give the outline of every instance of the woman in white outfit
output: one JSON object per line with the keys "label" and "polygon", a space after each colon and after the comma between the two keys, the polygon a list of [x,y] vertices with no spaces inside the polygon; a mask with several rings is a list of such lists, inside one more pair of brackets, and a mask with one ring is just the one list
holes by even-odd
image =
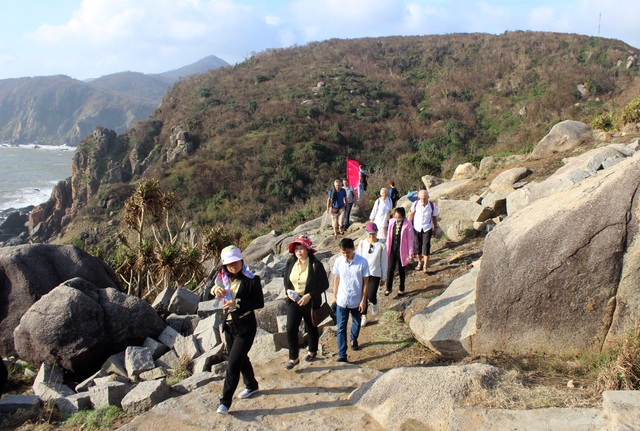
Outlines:
{"label": "woman in white outfit", "polygon": [[385,243],[377,239],[378,228],[375,223],[369,222],[366,226],[367,238],[361,240],[357,248],[356,253],[364,257],[367,261],[369,265],[370,276],[369,277],[367,294],[368,296],[368,301],[362,314],[361,321],[361,326],[365,326],[368,321],[367,317],[368,303],[371,304],[372,315],[377,316],[379,312],[379,308],[377,302],[377,292],[381,283],[384,284],[386,279],[388,259]]}
{"label": "woman in white outfit", "polygon": [[377,238],[382,240],[386,239],[390,211],[392,210],[392,201],[388,196],[388,192],[386,188],[382,188],[380,191],[380,197],[376,201],[373,207],[370,217],[369,216],[370,221],[374,222],[378,228]]}

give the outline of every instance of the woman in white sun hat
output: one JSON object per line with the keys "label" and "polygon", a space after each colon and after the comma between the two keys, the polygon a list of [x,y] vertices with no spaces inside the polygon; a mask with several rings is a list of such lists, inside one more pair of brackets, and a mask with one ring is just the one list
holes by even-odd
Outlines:
{"label": "woman in white sun hat", "polygon": [[231,245],[221,251],[221,262],[223,266],[216,277],[212,293],[223,301],[224,320],[223,327],[228,354],[228,362],[218,413],[226,414],[231,406],[233,394],[237,388],[241,374],[246,387],[237,397],[246,399],[258,391],[258,383],[254,375],[254,371],[248,355],[253,343],[257,330],[257,323],[254,310],[263,308],[264,302],[260,278],[249,271],[244,263],[241,251],[238,247]]}

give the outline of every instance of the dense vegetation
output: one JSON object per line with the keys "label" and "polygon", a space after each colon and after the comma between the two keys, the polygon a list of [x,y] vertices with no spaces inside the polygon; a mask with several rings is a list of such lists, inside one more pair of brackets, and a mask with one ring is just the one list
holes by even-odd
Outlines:
{"label": "dense vegetation", "polygon": [[[173,191],[185,218],[204,225],[222,223],[250,230],[249,236],[275,228],[289,228],[322,210],[325,193],[332,179],[344,175],[346,156],[362,161],[373,174],[372,189],[385,185],[390,177],[397,181],[401,192],[416,188],[422,175],[448,176],[459,162],[479,162],[482,156],[529,152],[557,121],[572,119],[590,122],[595,117],[625,106],[638,92],[638,66],[627,67],[627,57],[637,51],[619,41],[565,34],[513,32],[498,36],[483,34],[341,40],[332,40],[286,49],[275,49],[256,54],[243,63],[184,80],[172,88],[149,119],[119,138],[127,150],[135,149],[144,166],[144,176],[158,179],[163,190]],[[178,129],[188,132],[191,154],[171,162],[163,161],[163,155],[172,145],[171,135]],[[104,178],[96,200],[120,190],[130,193],[131,189],[107,185]],[[113,161],[128,169],[128,153],[111,155]],[[85,151],[93,145],[89,138],[78,151]]]}

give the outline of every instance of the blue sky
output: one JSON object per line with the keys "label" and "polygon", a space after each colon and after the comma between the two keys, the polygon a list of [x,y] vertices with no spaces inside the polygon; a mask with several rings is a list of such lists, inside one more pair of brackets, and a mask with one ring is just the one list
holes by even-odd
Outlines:
{"label": "blue sky", "polygon": [[482,32],[496,34],[517,30],[548,31],[598,36],[598,15],[602,14],[599,36],[621,40],[636,48],[640,48],[640,33],[637,22],[640,12],[640,2],[624,0],[559,0],[553,1],[453,0],[56,0],[25,0],[0,2],[0,16],[4,19],[0,30],[0,79],[28,76],[64,74],[81,80],[127,70],[149,73],[162,72],[180,67],[212,54],[232,63],[241,61],[255,52],[333,38],[342,38]]}

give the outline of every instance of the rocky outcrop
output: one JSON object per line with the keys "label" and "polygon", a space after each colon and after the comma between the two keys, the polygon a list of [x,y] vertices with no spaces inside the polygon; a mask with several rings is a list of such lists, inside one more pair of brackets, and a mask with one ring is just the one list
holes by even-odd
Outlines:
{"label": "rocky outcrop", "polygon": [[638,318],[638,270],[632,267],[638,253],[638,190],[640,186],[640,158],[633,157],[605,169],[567,189],[539,199],[506,219],[486,238],[483,259],[477,283],[477,333],[473,340],[475,352],[508,351],[532,351],[559,354],[574,354],[600,351],[606,344],[622,337],[625,323]]}
{"label": "rocky outcrop", "polygon": [[466,274],[454,280],[442,294],[430,302],[427,307],[413,315],[409,323],[410,327],[418,341],[433,351],[437,352],[444,357],[458,359],[469,355],[473,350],[472,338],[476,331],[476,314],[475,295],[476,281],[479,268],[475,267]]}
{"label": "rocky outcrop", "polygon": [[457,166],[451,179],[451,181],[455,181],[467,179],[471,179],[479,170],[471,163],[465,163]]}
{"label": "rocky outcrop", "polygon": [[362,386],[352,393],[349,400],[369,414],[386,430],[423,429],[446,430],[452,412],[464,397],[472,391],[481,391],[490,389],[498,382],[502,373],[499,369],[489,365],[471,364],[472,365],[422,368],[418,367],[395,368]]}
{"label": "rocky outcrop", "polygon": [[20,323],[14,332],[16,350],[22,359],[35,364],[45,363],[56,364],[81,378],[93,374],[109,356],[131,345],[141,345],[147,337],[157,337],[166,325],[146,301],[122,293],[112,288],[100,288],[79,278],[75,278],[60,285],[34,303],[21,318]]}
{"label": "rocky outcrop", "polygon": [[0,248],[0,354],[8,356],[14,353],[13,332],[18,325],[21,318],[31,306],[43,296],[62,283],[75,277],[81,278],[101,288],[111,287],[117,288],[119,284],[113,270],[101,260],[92,256],[80,249],[72,246],[64,246],[39,244]]}
{"label": "rocky outcrop", "polygon": [[555,125],[547,135],[537,144],[532,153],[531,156],[535,158],[539,158],[550,155],[554,153],[566,152],[572,150],[588,141],[592,135],[592,128],[588,125],[577,121],[569,120],[565,120]]}

